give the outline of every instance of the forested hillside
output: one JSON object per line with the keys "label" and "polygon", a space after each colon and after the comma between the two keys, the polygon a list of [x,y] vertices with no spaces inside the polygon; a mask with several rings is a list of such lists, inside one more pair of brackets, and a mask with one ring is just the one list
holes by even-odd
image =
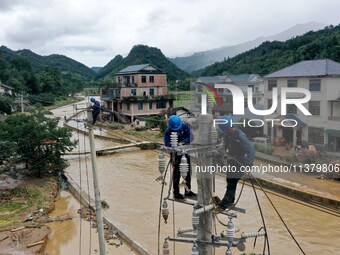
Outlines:
{"label": "forested hillside", "polygon": [[5,84],[14,88],[16,93],[27,93],[33,95],[43,94],[51,98],[58,95],[65,95],[79,91],[82,89],[86,82],[90,81],[94,76],[95,72],[81,63],[67,57],[59,55],[41,56],[29,50],[12,51],[4,46],[0,46],[0,80]]}
{"label": "forested hillside", "polygon": [[280,42],[276,41],[272,42],[264,42],[259,46],[251,50],[221,62],[216,63],[206,68],[195,73],[196,75],[207,76],[211,76],[223,74],[232,74],[255,73],[262,75],[268,74],[282,68],[304,60],[325,59],[331,59],[340,63],[340,25],[335,27],[329,26],[322,30],[315,32],[309,32],[301,36],[296,37],[285,42]]}
{"label": "forested hillside", "polygon": [[163,54],[160,49],[154,47],[150,47],[145,45],[135,45],[131,50],[127,57],[124,58],[120,55],[118,55],[99,71],[100,72],[96,75],[96,79],[102,79],[106,77],[113,77],[115,73],[126,67],[131,65],[146,64],[152,64],[156,66],[162,70],[162,71],[166,72],[170,81],[183,80],[190,75],[180,69],[174,64],[166,58]]}

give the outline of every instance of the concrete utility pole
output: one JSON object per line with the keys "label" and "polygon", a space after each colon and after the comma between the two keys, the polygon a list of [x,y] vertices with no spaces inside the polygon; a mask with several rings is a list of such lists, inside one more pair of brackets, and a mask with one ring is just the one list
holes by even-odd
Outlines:
{"label": "concrete utility pole", "polygon": [[99,240],[99,245],[100,255],[105,255],[105,239],[104,235],[103,216],[99,189],[97,171],[97,164],[96,153],[94,135],[92,121],[93,121],[92,116],[92,111],[90,108],[87,113],[88,113],[88,118],[89,136],[91,155],[91,159],[93,176],[94,192],[95,196],[96,218],[97,228]]}
{"label": "concrete utility pole", "polygon": [[24,111],[24,106],[23,99],[23,95],[22,92],[20,97],[21,109],[22,114]]}
{"label": "concrete utility pole", "polygon": [[[209,171],[203,173],[201,172],[197,173],[198,195],[198,204],[205,206],[209,205],[213,194],[212,186],[213,180],[213,174]],[[212,228],[212,209],[200,215],[199,220],[199,224],[197,230],[197,240],[204,242],[211,242],[212,240],[213,229]],[[211,131],[213,120],[212,114],[208,114],[204,115],[200,115],[198,121],[199,125],[199,129],[200,145],[210,145],[212,142],[211,135]],[[212,255],[212,246],[207,244],[202,243],[198,243],[198,250],[199,254]],[[212,166],[212,155],[206,154],[204,151],[202,156],[204,159],[203,165],[207,166]]]}

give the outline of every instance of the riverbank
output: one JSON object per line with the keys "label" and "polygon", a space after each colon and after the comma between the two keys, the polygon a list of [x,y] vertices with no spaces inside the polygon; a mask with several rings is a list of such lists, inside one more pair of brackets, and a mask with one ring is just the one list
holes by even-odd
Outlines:
{"label": "riverbank", "polygon": [[[5,254],[39,254],[43,252],[50,229],[44,225],[46,222],[52,220],[48,217],[48,213],[54,209],[54,201],[58,193],[58,186],[55,177],[49,177],[29,179],[22,176],[19,186],[10,186],[5,190],[1,189],[0,196],[0,251]],[[4,174],[1,178],[6,178]]]}

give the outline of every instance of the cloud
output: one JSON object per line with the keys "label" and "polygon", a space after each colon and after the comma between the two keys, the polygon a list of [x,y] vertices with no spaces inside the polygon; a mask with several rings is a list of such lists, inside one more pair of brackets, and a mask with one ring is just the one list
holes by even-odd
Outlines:
{"label": "cloud", "polygon": [[286,0],[284,4],[277,0],[245,0],[241,1],[229,0],[176,0],[168,1],[146,0],[129,0],[121,1],[103,0],[27,0],[23,1],[15,0],[0,0],[0,23],[2,27],[0,31],[0,42],[12,49],[28,48],[37,53],[46,55],[55,53],[67,55],[88,65],[104,65],[117,54],[127,55],[134,44],[144,44],[160,48],[165,55],[170,57],[186,55],[190,53],[241,43],[262,36],[269,36],[280,32],[296,24],[312,21],[335,25],[339,22],[338,11],[340,4],[337,0],[320,1],[316,0]]}

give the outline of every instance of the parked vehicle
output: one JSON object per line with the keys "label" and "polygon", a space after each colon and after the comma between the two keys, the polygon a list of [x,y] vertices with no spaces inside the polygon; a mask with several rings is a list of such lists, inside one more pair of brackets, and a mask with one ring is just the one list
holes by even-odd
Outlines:
{"label": "parked vehicle", "polygon": [[256,144],[263,146],[271,146],[272,144],[271,139],[267,137],[257,137],[253,138],[253,142],[254,146]]}

